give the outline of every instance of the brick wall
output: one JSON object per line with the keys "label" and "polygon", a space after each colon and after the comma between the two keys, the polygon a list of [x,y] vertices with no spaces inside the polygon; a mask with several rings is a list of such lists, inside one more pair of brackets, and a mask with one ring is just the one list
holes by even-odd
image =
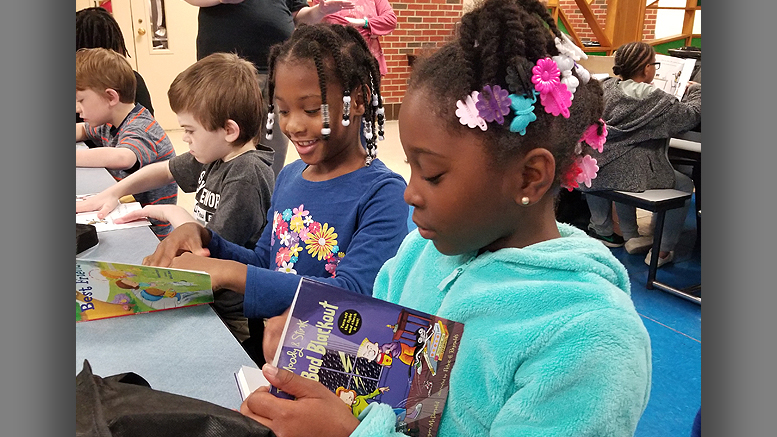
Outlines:
{"label": "brick wall", "polygon": [[[559,6],[564,12],[581,41],[597,41],[588,24],[585,20],[579,9],[575,0],[559,0]],[[644,22],[643,40],[655,39],[655,30],[657,9],[647,9]],[[607,0],[591,0],[589,5],[601,28],[604,29],[607,6]]]}
{"label": "brick wall", "polygon": [[462,0],[406,0],[401,2],[395,1],[390,2],[397,17],[397,28],[390,34],[382,37],[381,43],[387,63],[388,71],[382,82],[382,90],[387,119],[392,120],[397,118],[400,103],[404,95],[410,72],[408,55],[414,55],[425,50],[436,48],[439,44],[445,42],[453,33],[455,24],[462,15]]}

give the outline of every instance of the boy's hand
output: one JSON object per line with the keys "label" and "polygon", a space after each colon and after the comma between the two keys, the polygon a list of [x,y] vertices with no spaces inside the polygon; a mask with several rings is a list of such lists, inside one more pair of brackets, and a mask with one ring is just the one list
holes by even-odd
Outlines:
{"label": "boy's hand", "polygon": [[210,232],[198,223],[190,222],[182,225],[173,230],[165,239],[161,241],[154,252],[150,255],[144,258],[142,264],[145,265],[165,267],[171,267],[174,258],[186,252],[190,252],[198,256],[208,257],[210,253],[206,246],[209,244],[211,236]]}
{"label": "boy's hand", "polygon": [[139,210],[135,210],[115,219],[114,222],[118,224],[128,223],[137,220],[145,218],[150,218],[162,221],[168,221],[175,229],[184,223],[197,221],[184,209],[177,205],[147,205]]}
{"label": "boy's hand", "polygon": [[278,316],[272,317],[266,320],[262,343],[263,353],[266,362],[271,363],[273,362],[279,342],[289,314],[289,308],[285,312]]}
{"label": "boy's hand", "polygon": [[319,382],[307,379],[286,370],[265,364],[262,369],[264,375],[272,385],[296,397],[296,400],[283,399],[270,394],[267,387],[260,388],[250,394],[240,407],[241,413],[256,420],[269,428],[279,437],[311,436],[322,437],[344,437],[350,435],[360,423],[346,404]]}
{"label": "boy's hand", "polygon": [[104,192],[102,192],[92,196],[88,197],[80,201],[76,201],[76,213],[92,211],[98,211],[97,216],[99,219],[103,219],[114,209],[119,205],[119,198]]}

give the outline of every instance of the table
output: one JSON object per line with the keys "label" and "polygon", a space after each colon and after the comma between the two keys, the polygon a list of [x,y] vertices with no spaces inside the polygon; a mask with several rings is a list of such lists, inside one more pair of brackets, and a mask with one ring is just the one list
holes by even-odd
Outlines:
{"label": "table", "polygon": [[[208,304],[171,310],[77,323],[76,328],[76,374],[82,370],[84,359],[88,360],[94,374],[105,377],[126,372],[134,372],[148,381],[152,388],[207,401],[229,408],[239,408],[241,399],[234,375],[241,365],[257,366]],[[79,254],[76,258],[102,260],[126,263],[141,263],[143,257],[153,252],[159,241],[148,226],[100,233],[98,245]],[[76,194],[96,193],[116,182],[104,168],[76,168]]]}
{"label": "table", "polygon": [[[692,165],[692,178],[695,189],[695,199],[697,226],[697,234],[696,245],[700,244],[701,240],[701,131],[691,130],[683,134],[670,138],[669,144],[668,157],[673,164],[686,165]],[[701,284],[682,289],[668,288],[662,288],[666,291],[696,303],[701,304]]]}

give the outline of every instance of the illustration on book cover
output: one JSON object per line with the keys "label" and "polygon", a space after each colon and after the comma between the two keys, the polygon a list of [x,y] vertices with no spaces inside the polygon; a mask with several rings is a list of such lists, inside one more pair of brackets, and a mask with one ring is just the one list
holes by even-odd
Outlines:
{"label": "illustration on book cover", "polygon": [[76,322],[106,318],[207,303],[213,302],[210,277],[207,273],[145,266],[76,259]]}
{"label": "illustration on book cover", "polygon": [[[303,279],[293,305],[287,327],[276,357],[277,366],[321,382],[349,406],[357,418],[373,401],[391,405],[397,415],[397,430],[408,435],[435,435],[448,393],[448,381],[463,330],[463,324],[313,281]],[[281,396],[287,395],[273,388],[275,394]]]}

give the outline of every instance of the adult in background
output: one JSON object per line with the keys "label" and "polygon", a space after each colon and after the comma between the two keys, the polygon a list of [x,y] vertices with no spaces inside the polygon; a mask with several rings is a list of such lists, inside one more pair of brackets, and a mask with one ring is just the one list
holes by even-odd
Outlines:
{"label": "adult in background", "polygon": [[[388,0],[354,0],[354,7],[350,9],[344,9],[336,13],[325,16],[323,21],[335,24],[349,25],[355,27],[365,39],[370,51],[378,61],[381,77],[385,76],[387,72],[387,66],[380,42],[380,37],[391,33],[397,27],[397,20],[396,15]],[[311,0],[311,4],[318,5],[322,0]]]}
{"label": "adult in background", "polygon": [[[289,38],[296,25],[302,23],[313,24],[321,21],[326,15],[353,8],[353,2],[349,0],[324,0],[314,6],[308,6],[307,0],[184,0],[190,4],[199,7],[198,24],[198,33],[196,43],[198,60],[214,52],[233,52],[252,62],[257,68],[264,99],[267,101],[266,83],[268,71],[268,57],[270,47]],[[276,176],[284,165],[289,140],[279,132],[270,140],[266,140],[266,120],[263,120],[260,141],[274,150],[273,170]]]}
{"label": "adult in background", "polygon": [[[694,186],[690,178],[674,169],[667,156],[667,138],[687,131],[701,122],[701,84],[690,83],[682,100],[651,85],[660,63],[656,59],[654,48],[643,42],[630,42],[617,49],[614,60],[613,71],[618,77],[605,78],[603,82],[605,108],[603,117],[608,133],[603,153],[592,153],[599,167],[599,171],[590,188],[581,187],[584,191],[603,190],[618,190],[640,192],[650,189],[663,189],[672,188],[692,194]],[[606,246],[615,247],[624,245],[629,254],[644,252],[652,245],[652,237],[639,235],[636,217],[636,208],[615,202],[623,237],[613,233],[612,202],[595,196],[586,196],[591,214],[589,235],[602,240]],[[675,247],[678,242],[691,200],[682,207],[666,212],[658,263],[659,267],[673,260]],[[645,261],[649,266],[652,254],[650,250]]]}

